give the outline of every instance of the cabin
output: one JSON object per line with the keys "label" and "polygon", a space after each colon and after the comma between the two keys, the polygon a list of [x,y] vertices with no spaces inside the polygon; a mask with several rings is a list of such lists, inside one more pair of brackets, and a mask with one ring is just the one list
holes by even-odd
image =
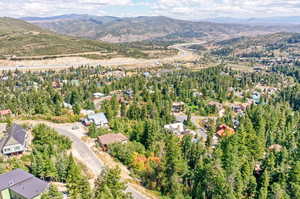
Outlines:
{"label": "cabin", "polygon": [[41,196],[48,188],[48,183],[39,179],[35,177],[31,174],[24,171],[20,169],[16,169],[12,171],[4,174],[0,174],[0,198],[3,199],[37,199],[41,198]]}
{"label": "cabin", "polygon": [[7,131],[7,135],[4,136],[0,141],[0,146],[1,152],[5,155],[11,155],[23,153],[26,149],[27,145],[27,133],[25,129],[20,126],[16,124],[15,124]]}
{"label": "cabin", "polygon": [[108,150],[108,146],[111,144],[120,143],[126,143],[128,142],[128,138],[122,134],[120,133],[117,134],[111,133],[107,134],[106,134],[98,137],[98,141],[103,151],[107,151]]}

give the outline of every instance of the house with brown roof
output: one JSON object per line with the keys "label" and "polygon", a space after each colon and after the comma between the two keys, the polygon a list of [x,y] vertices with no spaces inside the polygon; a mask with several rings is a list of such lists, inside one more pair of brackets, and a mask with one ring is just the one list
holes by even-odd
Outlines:
{"label": "house with brown roof", "polygon": [[24,171],[20,169],[16,169],[12,171],[4,174],[0,174],[0,198],[3,199],[36,199],[40,198],[42,194],[46,191],[48,187],[48,183],[39,179],[35,177],[31,174]]}
{"label": "house with brown roof", "polygon": [[128,142],[128,138],[122,134],[120,133],[117,134],[111,133],[107,134],[106,134],[98,137],[98,141],[100,145],[101,148],[105,151],[107,150],[109,145],[117,143],[126,143]]}
{"label": "house with brown roof", "polygon": [[223,124],[219,126],[216,133],[217,135],[217,136],[221,137],[225,137],[230,136],[235,134],[235,133],[234,129],[231,128],[225,124]]}

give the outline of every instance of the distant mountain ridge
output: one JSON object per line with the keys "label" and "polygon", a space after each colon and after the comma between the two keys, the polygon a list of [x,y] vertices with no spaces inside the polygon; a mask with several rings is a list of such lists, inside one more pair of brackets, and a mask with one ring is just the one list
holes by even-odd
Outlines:
{"label": "distant mountain ridge", "polygon": [[219,23],[226,23],[245,24],[263,24],[267,25],[276,24],[286,25],[289,24],[300,24],[300,16],[281,16],[283,17],[277,16],[279,17],[274,17],[256,18],[245,18],[247,19],[226,17],[214,18],[206,19],[203,21],[207,21]]}
{"label": "distant mountain ridge", "polygon": [[22,19],[46,29],[59,33],[73,36],[105,41],[110,42],[127,42],[147,40],[190,40],[208,37],[225,35],[238,34],[246,32],[265,32],[265,28],[258,27],[254,28],[246,25],[214,23],[210,22],[198,22],[175,19],[162,16],[146,16],[122,18],[107,16],[80,15],[72,14],[70,15],[66,15],[42,18],[28,17]]}
{"label": "distant mountain ridge", "polygon": [[102,23],[106,23],[112,21],[120,19],[118,17],[108,16],[95,16],[84,14],[67,14],[69,15],[64,15],[45,17],[27,17],[19,18],[22,20],[32,22],[50,21],[65,20],[92,20],[101,21]]}

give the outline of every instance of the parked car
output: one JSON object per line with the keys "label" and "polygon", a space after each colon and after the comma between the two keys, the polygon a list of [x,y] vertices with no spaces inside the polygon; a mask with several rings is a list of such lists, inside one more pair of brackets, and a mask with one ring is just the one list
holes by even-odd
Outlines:
{"label": "parked car", "polygon": [[80,129],[80,127],[76,125],[72,127],[72,130],[76,130]]}

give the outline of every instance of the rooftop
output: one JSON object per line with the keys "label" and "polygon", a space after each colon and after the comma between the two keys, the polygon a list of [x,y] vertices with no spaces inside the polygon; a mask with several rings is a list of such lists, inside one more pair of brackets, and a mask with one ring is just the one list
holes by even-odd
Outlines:
{"label": "rooftop", "polygon": [[20,125],[14,124],[13,125],[8,131],[8,136],[5,141],[4,145],[22,144],[24,144],[24,143],[26,139],[26,134],[27,134],[24,128],[23,129]]}
{"label": "rooftop", "polygon": [[111,134],[106,134],[98,137],[99,144],[100,143],[104,145],[107,145],[120,142],[127,141],[128,139],[127,137],[120,133],[116,134],[110,133]]}
{"label": "rooftop", "polygon": [[16,169],[12,171],[4,174],[0,174],[0,190],[9,189],[17,193],[25,198],[33,198],[41,194],[48,187],[47,183],[35,177],[31,174],[24,171],[20,169]]}
{"label": "rooftop", "polygon": [[106,124],[108,123],[108,121],[104,113],[98,113],[94,114],[88,115],[88,119],[91,120],[92,120],[97,124],[101,123]]}
{"label": "rooftop", "polygon": [[41,194],[47,188],[48,184],[45,182],[35,177],[32,177],[11,187],[10,189],[26,198],[33,198]]}
{"label": "rooftop", "polygon": [[20,169],[16,169],[10,172],[5,174],[1,174],[0,177],[0,190],[3,190],[8,188],[12,186],[25,180],[29,179],[34,176]]}

